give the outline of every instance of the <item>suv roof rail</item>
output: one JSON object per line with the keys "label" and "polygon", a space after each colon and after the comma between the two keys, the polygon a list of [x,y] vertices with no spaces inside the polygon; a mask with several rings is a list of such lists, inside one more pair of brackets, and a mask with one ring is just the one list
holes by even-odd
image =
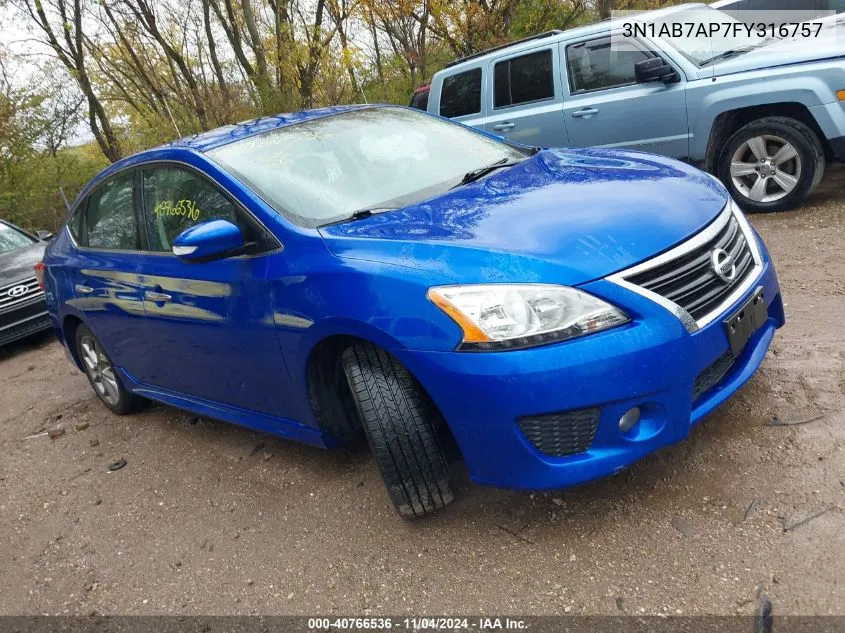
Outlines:
{"label": "suv roof rail", "polygon": [[495,51],[506,49],[519,44],[531,41],[545,38],[562,33],[564,32],[558,29],[554,29],[524,38],[505,44],[487,49],[467,56],[462,58],[456,59],[446,64],[443,68],[448,68],[456,65],[482,56]]}

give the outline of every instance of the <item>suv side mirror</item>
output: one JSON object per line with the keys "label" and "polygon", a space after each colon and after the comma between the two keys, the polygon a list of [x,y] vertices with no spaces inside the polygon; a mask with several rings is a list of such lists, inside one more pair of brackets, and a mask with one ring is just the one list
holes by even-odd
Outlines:
{"label": "suv side mirror", "polygon": [[678,81],[679,77],[676,71],[660,57],[654,57],[636,63],[634,66],[635,76],[637,83],[642,83],[658,81],[665,83],[672,83]]}
{"label": "suv side mirror", "polygon": [[177,236],[173,242],[172,251],[179,258],[186,261],[198,263],[222,259],[244,253],[245,245],[240,229],[228,220],[217,219],[200,223],[186,230]]}
{"label": "suv side mirror", "polygon": [[45,241],[52,239],[53,233],[47,230],[41,229],[36,232],[36,235],[40,240]]}

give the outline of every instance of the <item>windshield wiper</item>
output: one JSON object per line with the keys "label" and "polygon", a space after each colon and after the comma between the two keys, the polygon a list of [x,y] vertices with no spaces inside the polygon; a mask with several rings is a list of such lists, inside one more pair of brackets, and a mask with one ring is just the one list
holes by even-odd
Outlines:
{"label": "windshield wiper", "polygon": [[454,188],[474,182],[487,175],[495,170],[519,164],[522,160],[514,160],[506,157],[487,165],[470,171],[465,174],[460,181]]}
{"label": "windshield wiper", "polygon": [[700,63],[699,67],[704,67],[714,63],[726,60],[743,54],[757,47],[757,46],[751,45],[725,51]]}
{"label": "windshield wiper", "polygon": [[349,215],[339,219],[325,223],[320,225],[320,228],[338,224],[367,218],[380,213],[397,209],[399,207],[394,207],[390,206],[386,207],[382,206],[376,206],[359,209],[354,211]]}

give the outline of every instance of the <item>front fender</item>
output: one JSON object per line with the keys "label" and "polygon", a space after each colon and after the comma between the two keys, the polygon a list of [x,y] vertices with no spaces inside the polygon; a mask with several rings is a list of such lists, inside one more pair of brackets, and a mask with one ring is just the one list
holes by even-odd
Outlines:
{"label": "front fender", "polygon": [[[774,76],[772,70],[761,70],[699,80],[688,85],[687,105],[691,131],[690,158],[694,163],[706,160],[709,139],[716,119],[725,113],[750,107],[780,104],[799,104],[809,109],[831,101],[834,68],[827,68],[827,64],[816,64],[776,69]],[[813,72],[815,66],[821,67]]]}
{"label": "front fender", "polygon": [[321,342],[331,337],[344,336],[365,340],[388,350],[453,350],[460,340],[460,328],[444,313],[426,298],[429,287],[443,284],[443,278],[425,271],[366,260],[348,259],[330,256],[319,261],[312,259],[313,268],[293,270],[279,276],[273,275],[270,284],[273,317],[280,346],[290,375],[294,397],[292,416],[304,421],[313,419],[308,396],[308,360],[315,347]]}

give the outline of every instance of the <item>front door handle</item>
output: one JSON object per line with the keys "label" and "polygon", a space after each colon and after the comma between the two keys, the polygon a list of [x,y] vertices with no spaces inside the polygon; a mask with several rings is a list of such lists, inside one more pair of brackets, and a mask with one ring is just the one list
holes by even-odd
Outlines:
{"label": "front door handle", "polygon": [[155,303],[163,303],[168,302],[172,300],[172,296],[165,293],[152,291],[145,291],[144,296],[146,300],[151,301]]}
{"label": "front door handle", "polygon": [[75,284],[75,291],[80,294],[92,294],[94,291],[94,289],[88,286],[80,284]]}
{"label": "front door handle", "polygon": [[588,117],[595,114],[598,114],[599,110],[596,108],[585,108],[580,110],[579,110],[572,113],[572,116],[576,118],[584,117]]}
{"label": "front door handle", "polygon": [[494,125],[492,129],[495,131],[506,131],[511,129],[515,127],[515,124],[512,122],[505,122]]}

